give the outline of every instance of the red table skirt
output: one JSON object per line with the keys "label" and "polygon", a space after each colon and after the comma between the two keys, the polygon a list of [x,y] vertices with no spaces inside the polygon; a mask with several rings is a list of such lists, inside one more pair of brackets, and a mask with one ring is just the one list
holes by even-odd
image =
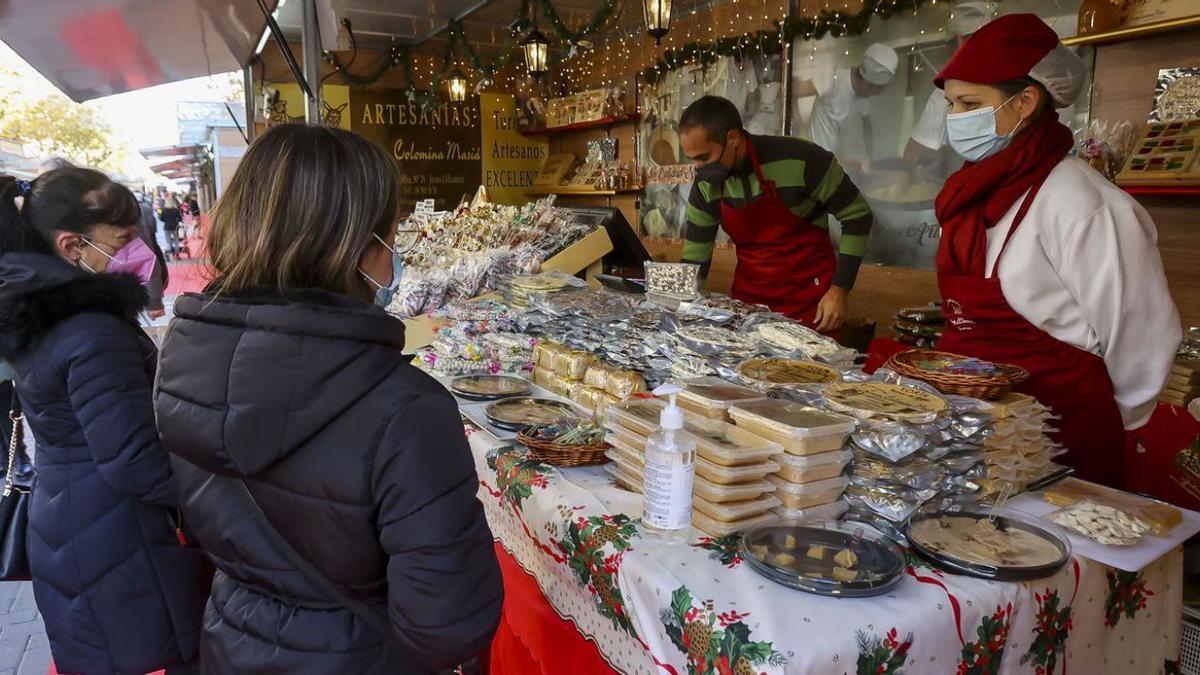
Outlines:
{"label": "red table skirt", "polygon": [[495,547],[504,579],[505,599],[501,622],[490,651],[490,672],[494,675],[560,675],[568,672],[574,675],[602,675],[616,672],[602,658],[596,647],[579,633],[573,623],[560,617],[546,599],[536,582],[498,542]]}

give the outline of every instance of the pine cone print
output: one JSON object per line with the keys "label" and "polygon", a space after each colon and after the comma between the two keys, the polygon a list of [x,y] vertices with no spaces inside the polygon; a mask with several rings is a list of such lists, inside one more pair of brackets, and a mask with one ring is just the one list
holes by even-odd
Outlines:
{"label": "pine cone print", "polygon": [[698,659],[707,653],[711,643],[712,635],[712,627],[706,621],[698,620],[686,625],[685,631],[689,641],[688,655]]}
{"label": "pine cone print", "polygon": [[618,604],[618,602],[612,589],[609,584],[601,582],[595,585],[598,597],[604,607],[613,608]]}
{"label": "pine cone print", "polygon": [[609,543],[614,543],[620,540],[620,532],[618,528],[612,525],[606,524],[597,529],[595,536],[601,547]]}
{"label": "pine cone print", "polygon": [[733,675],[758,675],[758,673],[751,661],[743,656],[744,657],[739,657],[733,668]]}

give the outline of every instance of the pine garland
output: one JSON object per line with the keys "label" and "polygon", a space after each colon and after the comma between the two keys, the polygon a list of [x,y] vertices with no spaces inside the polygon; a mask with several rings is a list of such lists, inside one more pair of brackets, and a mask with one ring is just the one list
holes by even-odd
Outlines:
{"label": "pine garland", "polygon": [[706,65],[714,63],[722,56],[735,56],[739,58],[756,55],[773,55],[781,53],[787,44],[798,38],[806,40],[818,40],[828,36],[840,38],[862,35],[875,17],[887,20],[900,13],[914,11],[932,0],[865,0],[859,13],[851,14],[835,11],[823,11],[816,17],[790,17],[774,23],[775,29],[722,38],[713,42],[691,42],[679,48],[666,50],[656,64],[643,70],[641,74],[644,81],[653,85],[665,73],[695,63]]}
{"label": "pine garland", "polygon": [[613,15],[617,6],[616,0],[604,0],[603,5],[598,9],[589,22],[576,31],[572,31],[566,26],[558,15],[550,0],[538,0],[542,12],[550,23],[556,34],[566,43],[573,46],[585,37],[599,30]]}

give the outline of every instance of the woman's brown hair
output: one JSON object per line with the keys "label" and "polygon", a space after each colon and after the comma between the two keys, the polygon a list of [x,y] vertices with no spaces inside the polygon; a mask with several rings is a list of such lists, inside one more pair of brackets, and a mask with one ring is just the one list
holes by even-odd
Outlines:
{"label": "woman's brown hair", "polygon": [[271,128],[249,147],[224,192],[213,208],[208,248],[216,275],[215,292],[231,294],[257,286],[285,291],[314,287],[364,299],[371,293],[358,271],[360,258],[376,234],[388,242],[399,217],[400,176],[397,164],[381,147],[352,132],[326,126],[287,124]]}

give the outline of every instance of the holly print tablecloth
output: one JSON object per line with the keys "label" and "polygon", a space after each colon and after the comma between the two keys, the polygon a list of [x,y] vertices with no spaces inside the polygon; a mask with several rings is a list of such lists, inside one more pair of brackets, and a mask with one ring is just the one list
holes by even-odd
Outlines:
{"label": "holly print tablecloth", "polygon": [[1152,674],[1176,672],[1182,597],[1182,553],[1178,549],[1137,574],[1123,572],[1077,557],[1051,578],[1021,583],[992,582],[944,573],[909,555],[906,578],[888,594],[872,598],[838,599],[810,595],[774,584],[751,570],[738,555],[736,537],[695,539],[690,545],[668,545],[639,536],[640,496],[615,487],[601,468],[559,469],[528,459],[525,450],[468,424],[487,517],[495,537],[537,583],[559,615],[572,621],[616,670],[626,673],[666,673],[672,675],[736,675],[796,673],[873,675],[886,673],[976,675],[1005,673]]}

